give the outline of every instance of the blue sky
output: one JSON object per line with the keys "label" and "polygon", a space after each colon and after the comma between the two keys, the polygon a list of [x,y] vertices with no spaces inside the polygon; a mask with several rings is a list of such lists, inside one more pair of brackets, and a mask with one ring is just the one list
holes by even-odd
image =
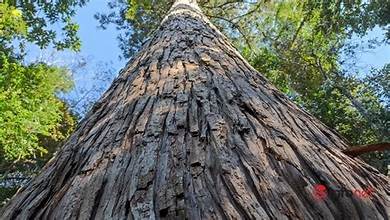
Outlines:
{"label": "blue sky", "polygon": [[[366,64],[366,65],[370,65],[377,68],[383,67],[382,66],[387,63],[390,63],[390,45],[388,44],[377,48],[369,52],[364,53],[359,56],[359,61]],[[378,37],[381,39],[385,38],[384,37],[384,31],[379,28],[375,28],[374,30],[369,33],[368,34],[367,38],[373,38]]]}
{"label": "blue sky", "polygon": [[[80,25],[79,34],[82,41],[82,47],[80,53],[76,53],[67,51],[59,53],[49,49],[44,51],[40,50],[36,47],[30,47],[28,59],[31,61],[36,60],[43,60],[54,63],[59,65],[70,66],[77,64],[81,60],[85,60],[85,66],[75,71],[73,76],[76,90],[64,96],[69,99],[77,99],[84,96],[85,91],[90,90],[96,86],[99,86],[99,93],[102,93],[109,85],[113,77],[124,67],[127,60],[120,60],[121,51],[118,46],[117,36],[119,32],[111,25],[105,30],[98,28],[99,23],[93,16],[98,12],[103,12],[108,11],[107,2],[102,0],[89,1],[86,6],[78,10],[75,20]],[[363,75],[369,72],[372,67],[380,68],[385,64],[390,62],[390,45],[384,45],[373,50],[359,54],[356,60],[353,60],[358,72]],[[383,31],[377,28],[372,31],[363,39],[358,38],[352,39],[355,41],[365,41],[376,37],[383,38]],[[95,94],[84,101],[94,101],[99,98],[99,94]],[[96,79],[97,76],[108,79],[102,83],[102,79]],[[106,74],[101,74],[101,72],[106,72]]]}
{"label": "blue sky", "polygon": [[[348,59],[348,57],[342,57],[350,62],[346,62],[353,64],[355,72],[359,73],[359,75],[364,75],[370,72],[373,67],[378,69],[382,67],[386,64],[390,62],[390,45],[385,43],[373,49],[361,48],[361,52],[357,53],[356,59]],[[365,36],[362,38],[354,37],[350,40],[355,43],[359,43],[363,45],[367,45],[367,41],[375,39],[381,40],[385,38],[385,32],[380,28],[376,27]],[[349,72],[353,72],[350,69]],[[345,67],[348,68],[350,67]]]}
{"label": "blue sky", "polygon": [[87,4],[87,6],[80,9],[77,14],[76,18],[76,22],[80,25],[79,35],[82,41],[82,53],[93,57],[93,59],[100,61],[112,61],[115,68],[119,71],[119,69],[123,67],[126,61],[118,59],[121,52],[118,46],[118,42],[116,38],[118,33],[114,27],[110,26],[105,30],[98,28],[99,22],[94,18],[94,14],[98,12],[106,11],[108,9],[106,1],[100,0],[94,0]]}

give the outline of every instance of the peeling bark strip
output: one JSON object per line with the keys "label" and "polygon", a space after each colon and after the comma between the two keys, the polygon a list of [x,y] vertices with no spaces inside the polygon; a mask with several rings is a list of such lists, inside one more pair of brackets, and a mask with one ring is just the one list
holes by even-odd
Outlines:
{"label": "peeling bark strip", "polygon": [[[175,3],[154,36],[129,63],[52,161],[48,163],[41,173],[16,195],[0,213],[1,219],[233,219],[390,219],[390,192],[389,179],[358,159],[353,159],[341,152],[349,147],[340,136],[291,102],[245,61],[227,40],[201,13],[195,2],[182,0]],[[315,184],[322,184],[334,189],[364,189],[370,187],[376,190],[374,195],[366,200],[351,197],[338,197],[331,194],[323,201],[316,200],[311,193]]]}

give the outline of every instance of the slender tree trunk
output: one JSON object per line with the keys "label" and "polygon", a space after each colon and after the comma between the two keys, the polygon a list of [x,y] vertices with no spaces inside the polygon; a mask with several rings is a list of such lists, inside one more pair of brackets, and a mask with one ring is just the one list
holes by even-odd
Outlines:
{"label": "slender tree trunk", "polygon": [[[41,173],[16,195],[0,213],[0,219],[211,219],[387,219],[390,214],[390,192],[389,179],[358,159],[353,159],[341,152],[349,147],[340,136],[291,102],[245,61],[221,33],[204,17],[194,1],[181,0],[175,3],[154,36],[136,57],[132,59],[57,155],[46,166]],[[353,195],[339,196],[337,189],[360,190],[370,186],[374,191],[370,198],[359,198]],[[317,192],[316,184],[321,184],[328,188],[328,197],[322,197],[324,191]]]}

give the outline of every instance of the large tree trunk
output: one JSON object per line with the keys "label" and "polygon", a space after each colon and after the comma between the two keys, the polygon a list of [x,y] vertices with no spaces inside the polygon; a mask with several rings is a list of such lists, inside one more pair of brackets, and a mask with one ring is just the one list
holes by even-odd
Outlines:
{"label": "large tree trunk", "polygon": [[[42,172],[15,196],[2,211],[0,219],[157,219],[161,218],[196,219],[388,219],[390,214],[390,192],[389,179],[358,159],[353,159],[341,152],[349,147],[340,136],[291,102],[245,61],[227,40],[201,13],[195,2],[182,0],[176,2],[154,35],[137,56],[132,59],[57,155],[47,165]],[[371,186],[375,190],[370,198],[359,198],[353,195],[343,196],[336,195],[336,189],[360,190]],[[313,188],[318,183],[329,188],[329,196],[320,200],[313,193]]]}

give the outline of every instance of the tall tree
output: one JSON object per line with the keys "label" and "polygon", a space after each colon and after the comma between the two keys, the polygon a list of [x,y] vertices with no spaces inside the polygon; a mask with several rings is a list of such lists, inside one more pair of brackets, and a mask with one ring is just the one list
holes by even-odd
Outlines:
{"label": "tall tree", "polygon": [[[389,42],[387,37],[370,40],[366,43],[360,38],[357,43],[352,43],[351,38],[362,37],[375,27],[379,27],[384,31],[389,30],[388,11],[390,7],[389,1],[355,1],[339,0],[299,1],[291,0],[277,1],[203,0],[199,2],[206,15],[229,37],[254,68],[263,74],[280,90],[296,103],[318,118],[327,125],[338,130],[352,145],[357,145],[390,141],[390,122],[389,99],[383,99],[377,89],[370,85],[380,86],[380,78],[359,68],[360,62],[354,57],[362,53],[361,49],[371,49]],[[96,15],[103,27],[107,24],[114,24],[120,31],[120,44],[125,57],[132,56],[159,23],[172,1],[157,2],[152,0],[140,1],[136,0],[128,1],[109,2],[112,12]],[[390,158],[389,153],[378,152],[364,155],[363,158],[382,172],[387,174],[387,165]],[[385,93],[387,88],[383,87]]]}
{"label": "tall tree", "polygon": [[76,8],[84,5],[85,1],[66,0],[62,1],[26,1],[4,0],[0,2],[0,133],[0,205],[17,189],[17,185],[24,182],[31,175],[38,171],[53,154],[68,136],[70,132],[74,130],[75,119],[64,101],[59,98],[58,94],[68,90],[72,87],[72,81],[68,70],[41,62],[29,63],[24,58],[25,53],[24,48],[28,45],[35,44],[42,48],[53,47],[59,50],[67,48],[74,50],[78,50],[80,46],[80,41],[77,35],[78,26],[72,21]]}
{"label": "tall tree", "polygon": [[[1,212],[1,219],[108,219],[143,219],[148,218],[211,219],[385,219],[390,215],[389,179],[358,159],[350,158],[341,152],[349,147],[339,135],[294,104],[248,64],[227,40],[204,16],[194,0],[177,0],[158,29],[138,55],[134,57],[83,121],[58,154],[41,173],[16,195]],[[364,200],[352,195],[345,197],[336,194],[338,189],[360,190],[368,187],[376,191]],[[312,191],[316,183],[329,188],[329,196],[322,201],[317,200]]]}
{"label": "tall tree", "polygon": [[[9,163],[10,161],[27,159],[47,152],[46,146],[42,146],[43,139],[50,139],[57,140],[64,139],[68,132],[61,130],[61,126],[71,128],[74,122],[64,102],[58,98],[58,93],[70,89],[73,84],[68,70],[43,63],[25,64],[23,49],[27,43],[36,44],[42,48],[53,46],[59,50],[67,48],[75,50],[79,50],[80,42],[77,36],[78,26],[71,19],[77,7],[85,5],[85,1],[66,0],[61,2],[55,1],[21,1],[8,0],[0,2],[0,122],[2,126],[0,130],[0,174],[3,169],[3,162]],[[55,32],[53,26],[55,22],[60,29]]]}
{"label": "tall tree", "polygon": [[58,93],[70,89],[73,84],[68,69],[58,67],[42,62],[26,65],[24,47],[34,44],[42,48],[52,47],[58,50],[69,49],[76,51],[80,49],[80,41],[77,35],[78,25],[71,20],[77,8],[85,5],[87,1],[66,0],[62,1],[27,1],[5,0],[0,2],[0,122],[4,125],[0,129],[0,174],[3,161],[19,160],[28,159],[47,151],[46,146],[42,146],[41,142],[47,142],[47,139],[59,140],[65,138],[67,131],[60,132],[61,126],[66,127],[74,123],[66,104],[58,97]]}

